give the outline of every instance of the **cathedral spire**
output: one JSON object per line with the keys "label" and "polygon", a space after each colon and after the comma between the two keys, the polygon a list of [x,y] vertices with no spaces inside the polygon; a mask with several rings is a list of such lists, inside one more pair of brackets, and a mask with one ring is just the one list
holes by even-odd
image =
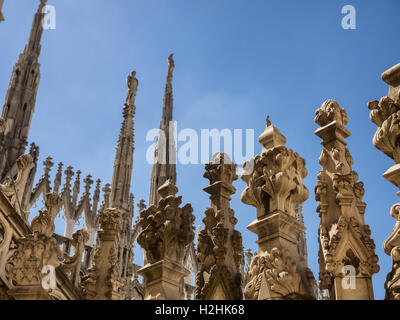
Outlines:
{"label": "cathedral spire", "polygon": [[0,139],[1,150],[0,155],[0,177],[1,181],[5,177],[20,155],[25,152],[31,120],[33,115],[40,78],[40,65],[38,62],[41,46],[40,44],[43,31],[43,24],[44,10],[47,0],[41,0],[33,22],[28,42],[22,54],[20,54],[17,62],[14,67],[11,80],[8,89],[2,113],[3,130],[1,130]]}
{"label": "cathedral spire", "polygon": [[133,162],[134,142],[134,124],[133,120],[136,110],[135,101],[138,85],[138,81],[135,76],[137,71],[133,71],[127,80],[128,90],[127,98],[123,110],[123,119],[116,151],[116,156],[114,164],[114,169],[111,193],[111,207],[128,211],[129,207],[131,178]]}
{"label": "cathedral spire", "polygon": [[149,205],[157,205],[159,200],[158,190],[168,179],[176,185],[176,150],[174,138],[173,111],[173,92],[172,87],[173,73],[175,65],[172,53],[168,59],[168,71],[166,79],[166,84],[163,102],[163,107],[162,118],[160,126],[160,131],[156,146],[155,157],[151,178],[151,185]]}
{"label": "cathedral spire", "polygon": [[28,43],[26,47],[25,48],[25,52],[30,52],[38,55],[39,56],[41,48],[41,39],[43,31],[44,6],[45,8],[47,1],[48,0],[40,0],[40,3],[36,13],[34,17],[34,21],[33,21],[30,35]]}

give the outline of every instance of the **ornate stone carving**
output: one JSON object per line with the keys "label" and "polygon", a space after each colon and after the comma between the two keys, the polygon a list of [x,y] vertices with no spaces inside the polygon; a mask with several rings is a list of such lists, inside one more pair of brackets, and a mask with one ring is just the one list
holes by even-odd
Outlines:
{"label": "ornate stone carving", "polygon": [[237,180],[236,168],[236,164],[233,164],[227,155],[223,153],[218,153],[213,158],[213,162],[205,165],[206,171],[203,176],[211,182],[204,190],[211,195],[211,207],[206,209],[203,221],[205,225],[204,229],[200,231],[198,238],[198,252],[199,270],[196,277],[196,299],[209,300],[221,299],[230,300],[238,300],[242,299],[242,279],[241,268],[244,263],[244,257],[241,233],[233,229],[238,221],[234,216],[234,212],[230,207],[231,195],[235,193],[236,189],[232,186],[232,182]]}
{"label": "ornate stone carving", "polygon": [[194,230],[193,223],[195,218],[192,212],[194,211],[189,203],[182,208],[178,207],[182,204],[182,196],[176,196],[178,189],[170,179],[158,189],[160,200],[157,206],[152,205],[147,209],[141,211],[138,223],[141,230],[137,240],[145,252],[147,264],[137,272],[145,277],[146,286],[146,299],[151,299],[156,296],[159,299],[180,300],[182,298],[181,289],[181,282],[184,277],[188,276],[189,272],[183,265],[184,251],[186,246],[192,242],[194,238]]}
{"label": "ornate stone carving", "polygon": [[[54,230],[54,220],[56,212],[54,207],[60,200],[59,196],[55,194],[49,194],[45,202],[46,210],[40,210],[38,215],[32,220],[31,225],[32,233],[15,241],[17,246],[7,263],[8,275],[16,289],[10,294],[20,295],[22,291],[25,298],[32,298],[38,295],[43,296],[42,280],[45,275],[42,272],[44,266],[51,266],[55,268],[59,267],[62,262],[60,258],[62,253],[57,244],[56,239],[52,237]],[[30,287],[25,292],[24,287]]]}
{"label": "ornate stone carving", "polygon": [[241,198],[244,203],[257,207],[257,216],[261,217],[268,213],[277,210],[283,211],[294,217],[296,204],[304,202],[309,196],[309,192],[303,183],[297,183],[303,180],[307,175],[307,171],[305,168],[305,161],[298,154],[282,145],[280,145],[266,151],[255,157],[254,162],[254,170],[252,174],[241,177],[248,185],[242,194]]}
{"label": "ornate stone carving", "polygon": [[166,258],[181,264],[183,257],[184,247],[194,239],[194,232],[193,223],[194,221],[193,210],[190,204],[186,204],[183,208],[179,208],[182,202],[182,196],[176,196],[178,188],[168,180],[164,185],[159,188],[161,198],[158,206],[151,206],[140,213],[140,217],[138,222],[141,226],[142,230],[138,237],[138,243],[145,249],[147,261],[151,264]]}
{"label": "ornate stone carving", "polygon": [[[320,249],[319,254],[320,274],[320,290],[329,289],[331,299],[373,299],[372,284],[371,278],[373,274],[379,271],[378,258],[375,252],[375,245],[371,237],[371,231],[364,221],[364,217],[366,205],[362,200],[365,192],[363,183],[358,181],[359,175],[351,169],[354,162],[349,150],[345,147],[348,143],[344,140],[352,134],[344,127],[349,121],[345,109],[341,108],[335,100],[326,100],[316,112],[315,122],[322,127],[314,133],[322,139],[323,149],[319,160],[322,169],[318,174],[318,179],[315,190],[315,197],[318,202],[317,211],[321,219],[319,231],[319,239]],[[344,266],[351,265],[355,268],[357,285],[368,288],[369,289],[361,290],[358,296],[350,291],[343,289],[341,279],[345,276]]]}
{"label": "ornate stone carving", "polygon": [[[278,299],[316,299],[316,287],[315,280],[310,270],[307,266],[307,257],[299,252],[299,240],[305,229],[304,225],[298,218],[298,206],[308,198],[309,193],[302,181],[307,175],[304,159],[292,150],[288,149],[284,146],[286,139],[277,128],[267,121],[267,126],[263,134],[259,137],[259,141],[263,145],[262,152],[254,158],[252,172],[241,177],[248,184],[241,197],[242,201],[257,208],[257,219],[249,225],[248,229],[257,234],[259,249],[248,268],[246,279],[245,295],[247,299],[271,300]],[[305,242],[302,247],[305,253]]]}
{"label": "ornate stone carving", "polygon": [[28,178],[30,172],[34,166],[33,157],[29,154],[20,156],[17,160],[17,166],[18,170],[16,180],[12,179],[10,176],[6,176],[4,184],[0,184],[0,189],[9,199],[11,204],[19,214],[25,219],[28,213],[22,210],[22,199],[24,194],[25,188]]}
{"label": "ornate stone carving", "polygon": [[82,259],[82,255],[84,251],[85,247],[85,243],[89,240],[89,234],[86,229],[82,229],[75,232],[72,237],[72,245],[74,248],[74,256],[69,256],[68,254],[64,254],[64,259],[62,266],[63,269],[67,274],[76,287],[78,287],[80,279],[81,263]]}
{"label": "ornate stone carving", "polygon": [[393,261],[393,265],[392,270],[387,276],[385,284],[386,294],[385,299],[390,300],[400,300],[400,204],[395,204],[391,210],[391,216],[397,220],[393,231],[391,235],[384,241],[383,248],[385,253],[392,257]]}
{"label": "ornate stone carving", "polygon": [[81,283],[83,289],[83,293],[86,299],[91,300],[119,300],[123,292],[123,282],[118,273],[118,260],[117,251],[122,223],[121,213],[118,209],[108,208],[100,211],[99,216],[99,220],[101,229],[98,232],[99,241],[95,248],[93,262],[92,266],[88,269],[88,274],[82,278]]}
{"label": "ornate stone carving", "polygon": [[248,282],[245,288],[245,297],[249,300],[258,300],[260,297],[260,291],[265,284],[271,292],[270,295],[275,296],[280,299],[303,299],[299,294],[301,287],[301,276],[296,270],[296,264],[292,259],[288,250],[280,250],[273,248],[270,253],[264,252],[255,256],[251,263],[248,275]]}

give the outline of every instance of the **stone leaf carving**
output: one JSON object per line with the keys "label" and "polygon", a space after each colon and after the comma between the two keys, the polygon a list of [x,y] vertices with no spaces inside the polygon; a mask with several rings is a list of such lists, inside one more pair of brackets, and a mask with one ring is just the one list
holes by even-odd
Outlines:
{"label": "stone leaf carving", "polygon": [[400,164],[400,145],[399,141],[400,133],[400,106],[396,105],[392,99],[386,96],[379,101],[373,101],[369,102],[368,107],[371,111],[370,116],[371,121],[377,125],[377,130],[374,136],[373,141],[374,146],[381,151],[394,160],[395,164]]}
{"label": "stone leaf carving", "polygon": [[276,210],[280,210],[288,213],[294,217],[296,204],[301,203],[308,199],[309,193],[302,181],[307,175],[307,171],[305,167],[305,160],[299,156],[296,152],[283,146],[277,146],[255,157],[254,162],[254,171],[249,175],[243,175],[242,178],[248,185],[243,192],[241,198],[243,202],[256,207],[258,212],[256,216],[260,217],[264,215],[268,212],[272,212]]}
{"label": "stone leaf carving", "polygon": [[388,275],[385,283],[386,295],[385,299],[392,300],[400,300],[400,203],[394,205],[391,209],[391,216],[397,220],[394,229],[390,236],[384,241],[383,248],[385,253],[392,257],[393,261],[393,265],[392,270]]}
{"label": "stone leaf carving", "polygon": [[316,116],[314,121],[322,127],[327,125],[335,121],[338,125],[343,126],[347,125],[349,121],[347,114],[347,111],[343,108],[341,108],[337,102],[333,100],[326,100],[320,108],[316,110]]}
{"label": "stone leaf carving", "polygon": [[297,298],[300,291],[301,280],[301,276],[296,270],[296,264],[292,259],[288,250],[284,249],[280,250],[275,248],[268,252],[257,254],[252,260],[247,277],[249,280],[245,288],[245,297],[249,300],[257,300],[263,298],[259,296],[261,286],[264,278],[270,291],[276,294],[275,295],[281,299],[293,299]]}
{"label": "stone leaf carving", "polygon": [[167,258],[175,262],[181,263],[183,259],[184,247],[194,240],[194,232],[193,223],[195,218],[192,214],[193,210],[190,204],[186,204],[183,208],[178,207],[182,204],[182,196],[175,196],[178,191],[177,187],[169,180],[159,188],[159,193],[161,197],[158,206],[151,206],[147,209],[142,211],[138,222],[141,226],[142,230],[138,237],[138,242],[145,250],[148,263],[152,264],[165,258]]}

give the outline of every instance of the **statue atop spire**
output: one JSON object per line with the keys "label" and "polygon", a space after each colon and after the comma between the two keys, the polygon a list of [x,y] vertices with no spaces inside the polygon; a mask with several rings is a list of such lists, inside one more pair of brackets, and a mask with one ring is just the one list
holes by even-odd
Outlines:
{"label": "statue atop spire", "polygon": [[127,99],[125,104],[129,106],[130,106],[134,105],[135,99],[137,92],[139,82],[137,78],[135,77],[136,75],[136,71],[132,71],[131,75],[129,75],[127,79],[128,91]]}
{"label": "statue atop spire", "polygon": [[171,54],[168,58],[168,67],[167,82],[167,86],[170,86],[171,90],[172,88],[172,83],[173,73],[175,66],[174,60],[173,58],[173,54]]}

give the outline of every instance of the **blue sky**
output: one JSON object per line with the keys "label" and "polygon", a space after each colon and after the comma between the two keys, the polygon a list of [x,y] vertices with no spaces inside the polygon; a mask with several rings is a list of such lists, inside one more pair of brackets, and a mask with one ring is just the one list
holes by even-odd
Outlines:
{"label": "blue sky", "polygon": [[[105,182],[111,182],[116,143],[122,118],[122,106],[126,97],[126,77],[134,69],[140,82],[136,102],[134,167],[132,189],[136,199],[148,199],[151,166],[146,162],[145,153],[150,144],[145,139],[147,131],[159,126],[168,55],[175,53],[174,96],[174,115],[180,129],[255,129],[255,139],[264,131],[266,114],[270,114],[272,121],[288,139],[287,145],[305,158],[309,175],[304,181],[310,192],[310,199],[303,205],[307,232],[310,267],[318,278],[317,230],[319,223],[313,191],[320,166],[318,160],[321,150],[320,140],[312,133],[319,127],[313,122],[315,110],[328,98],[336,99],[347,110],[350,121],[348,128],[353,134],[348,140],[350,151],[355,161],[354,169],[365,183],[366,221],[371,227],[380,260],[381,271],[373,277],[376,299],[384,298],[383,284],[391,266],[391,258],[383,254],[382,243],[392,231],[395,222],[389,213],[391,206],[398,201],[395,188],[381,176],[393,163],[388,157],[373,147],[371,140],[377,127],[370,121],[366,104],[387,94],[387,86],[380,78],[381,73],[398,62],[399,42],[394,38],[399,26],[398,14],[400,2],[396,0],[348,0],[344,1],[294,0],[217,0],[185,1],[181,0],[113,1],[48,0],[57,11],[57,29],[44,32],[41,58],[41,81],[29,139],[40,145],[40,163],[50,154],[56,162],[61,161]],[[6,20],[0,24],[0,99],[4,100],[12,69],[27,40],[33,16],[39,1],[25,0],[5,0],[3,11]],[[201,190],[208,182],[202,177],[204,165],[180,165],[178,169],[178,186],[185,202],[191,202],[197,216],[196,225],[201,224],[204,210],[209,204],[208,195]],[[239,220],[238,228],[243,234],[245,248],[256,249],[256,236],[245,228],[256,216],[255,208],[240,203],[240,194],[246,185],[239,179],[234,184],[238,191],[233,197],[232,205]],[[349,4],[357,9],[357,30],[341,29],[342,7]],[[62,222],[57,224],[57,231],[63,233]],[[255,153],[262,147],[255,140]]]}

